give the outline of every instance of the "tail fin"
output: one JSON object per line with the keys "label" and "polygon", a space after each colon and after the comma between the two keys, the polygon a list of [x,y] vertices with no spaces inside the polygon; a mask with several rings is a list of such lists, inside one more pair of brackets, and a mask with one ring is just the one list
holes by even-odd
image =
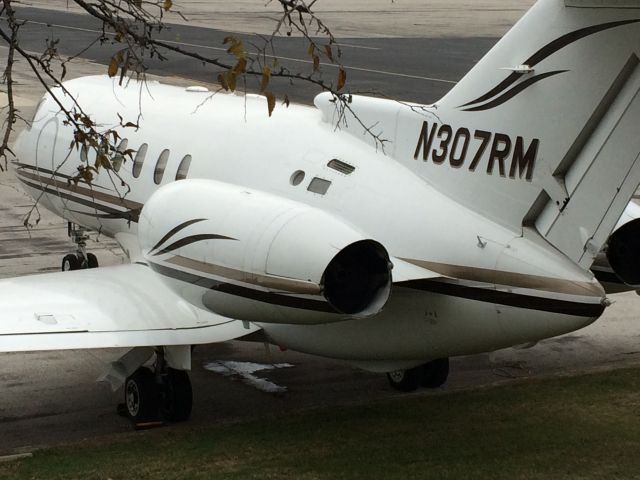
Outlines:
{"label": "tail fin", "polygon": [[609,235],[640,182],[640,0],[540,0],[522,19],[433,110],[404,112],[398,115],[397,132],[409,139],[404,146],[399,140],[395,155],[409,160],[411,168],[450,196],[489,217],[517,230],[528,227],[537,230],[547,241],[585,268],[589,267]]}

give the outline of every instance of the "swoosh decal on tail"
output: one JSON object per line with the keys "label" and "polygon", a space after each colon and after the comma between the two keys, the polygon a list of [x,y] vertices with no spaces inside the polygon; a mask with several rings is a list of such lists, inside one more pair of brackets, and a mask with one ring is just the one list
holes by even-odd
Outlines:
{"label": "swoosh decal on tail", "polygon": [[[569,45],[587,37],[606,30],[626,25],[640,22],[640,19],[633,19],[606,23],[592,26],[577,30],[564,35],[544,46],[527,59],[522,64],[532,67]],[[503,81],[495,87],[483,95],[457,108],[463,108],[489,100],[503,92],[522,78],[522,74],[513,72]]]}
{"label": "swoosh decal on tail", "polygon": [[464,111],[482,111],[491,109],[503,104],[511,99],[529,87],[540,81],[553,76],[567,72],[569,70],[561,70],[544,73],[527,79],[527,80],[515,86],[502,95],[487,103],[477,106],[464,109]]}

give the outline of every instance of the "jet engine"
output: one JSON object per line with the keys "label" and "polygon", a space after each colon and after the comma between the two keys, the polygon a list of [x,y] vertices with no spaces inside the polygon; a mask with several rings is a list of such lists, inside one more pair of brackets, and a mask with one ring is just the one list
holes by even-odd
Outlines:
{"label": "jet engine", "polygon": [[617,293],[640,288],[640,206],[631,201],[625,209],[613,232],[610,236],[604,249],[600,252],[591,268],[592,271],[608,293]]}
{"label": "jet engine", "polygon": [[391,264],[388,253],[383,246],[344,221],[322,210],[272,194],[222,182],[192,179],[180,181],[164,186],[151,196],[141,212],[138,230],[141,251],[150,265],[178,293],[193,304],[231,318],[250,321],[288,323],[319,323],[371,316],[381,311],[388,299],[391,288]]}
{"label": "jet engine", "polygon": [[610,237],[607,244],[606,257],[609,264],[614,273],[626,284],[635,288],[640,287],[640,218],[636,218],[623,225],[614,231]]}

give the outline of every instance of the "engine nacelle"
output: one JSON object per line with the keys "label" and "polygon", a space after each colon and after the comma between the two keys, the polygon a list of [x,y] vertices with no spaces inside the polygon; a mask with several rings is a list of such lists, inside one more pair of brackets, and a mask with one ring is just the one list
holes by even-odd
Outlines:
{"label": "engine nacelle", "polygon": [[640,288],[640,206],[631,201],[627,206],[609,238],[605,247],[598,255],[591,269],[594,274],[604,287],[607,293],[615,293],[633,290]]}
{"label": "engine nacelle", "polygon": [[606,257],[610,266],[613,271],[625,284],[636,288],[640,287],[640,217],[626,223],[614,231],[608,240],[607,244]]}
{"label": "engine nacelle", "polygon": [[142,210],[139,222],[139,239],[142,252],[152,268],[162,276],[172,288],[191,303],[231,318],[252,321],[286,323],[319,323],[377,314],[386,304],[391,288],[391,264],[385,248],[335,216],[301,203],[260,191],[216,181],[195,179],[176,182],[163,187],[153,194]]}

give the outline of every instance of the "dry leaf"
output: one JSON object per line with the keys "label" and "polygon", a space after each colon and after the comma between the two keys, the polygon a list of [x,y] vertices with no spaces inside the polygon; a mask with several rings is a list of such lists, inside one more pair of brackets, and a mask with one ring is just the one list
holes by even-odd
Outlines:
{"label": "dry leaf", "polygon": [[108,75],[109,77],[113,77],[117,74],[119,65],[119,62],[116,55],[115,54],[112,58],[108,67]]}
{"label": "dry leaf", "polygon": [[346,74],[345,70],[341,67],[340,66],[338,77],[336,89],[339,91],[340,90],[345,86],[346,80]]}
{"label": "dry leaf", "polygon": [[267,99],[268,111],[270,117],[275,107],[276,100],[275,95],[271,92],[265,92],[265,95]]}
{"label": "dry leaf", "polygon": [[264,92],[270,80],[271,72],[270,68],[268,66],[264,66],[262,72],[261,84],[260,89],[261,92]]}

